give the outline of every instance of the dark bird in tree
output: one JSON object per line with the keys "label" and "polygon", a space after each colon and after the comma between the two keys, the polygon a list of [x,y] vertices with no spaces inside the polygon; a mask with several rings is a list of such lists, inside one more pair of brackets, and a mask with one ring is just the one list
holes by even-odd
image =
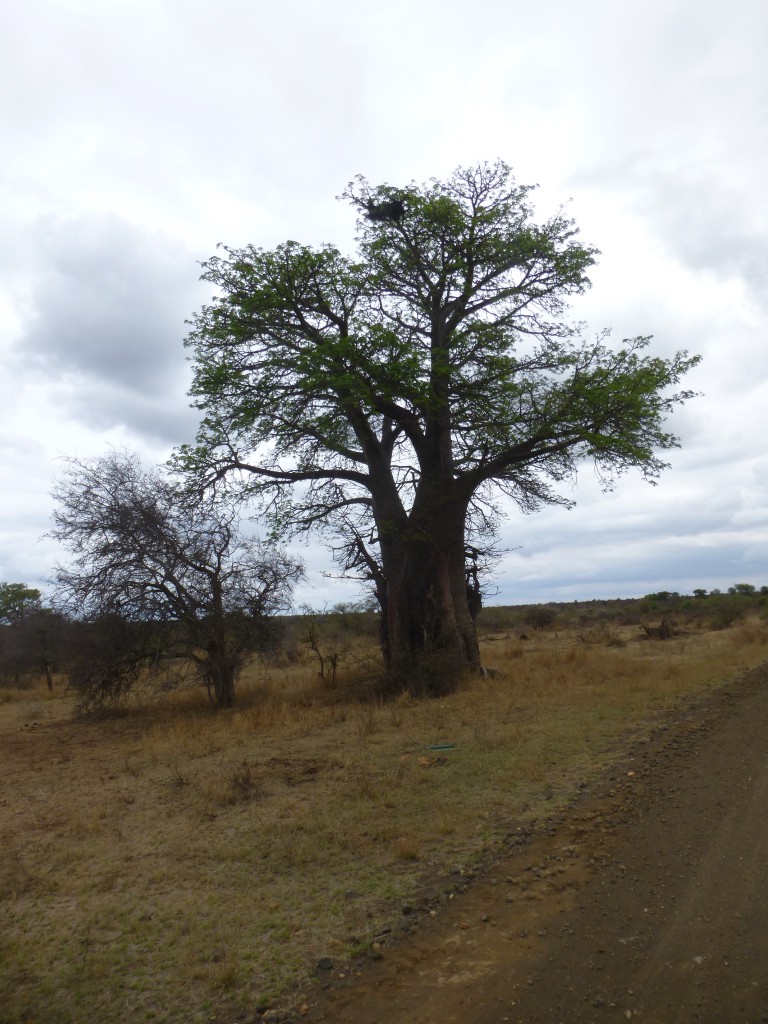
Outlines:
{"label": "dark bird in tree", "polygon": [[402,219],[405,213],[405,208],[404,201],[400,199],[396,199],[377,204],[369,199],[366,203],[366,217],[373,222],[385,222],[389,221],[398,222]]}

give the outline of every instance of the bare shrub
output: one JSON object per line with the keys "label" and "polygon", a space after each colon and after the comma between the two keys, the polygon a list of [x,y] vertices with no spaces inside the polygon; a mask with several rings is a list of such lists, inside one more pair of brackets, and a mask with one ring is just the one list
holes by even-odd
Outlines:
{"label": "bare shrub", "polygon": [[180,790],[185,788],[190,785],[190,777],[183,772],[177,760],[173,760],[168,766],[171,776],[170,781],[173,788]]}
{"label": "bare shrub", "polygon": [[334,687],[337,683],[337,673],[340,664],[346,656],[346,646],[340,646],[340,640],[338,634],[326,640],[321,634],[321,629],[317,620],[312,620],[309,625],[306,643],[308,647],[318,659],[319,667],[319,675],[323,682],[329,683]]}
{"label": "bare shrub", "polygon": [[95,633],[92,652],[77,659],[70,676],[82,711],[122,702],[146,675],[161,672],[167,685],[174,674],[165,669],[180,659],[190,663],[216,708],[232,707],[235,697],[235,685],[246,662],[255,652],[275,645],[271,620],[288,603],[293,585],[304,575],[301,563],[273,545],[265,545],[240,537],[236,506],[202,495],[195,489],[184,489],[180,480],[160,470],[144,471],[136,455],[116,452],[94,460],[68,460],[66,473],[53,492],[57,503],[51,536],[63,543],[71,555],[71,565],[56,567],[58,602],[77,620],[81,631]]}
{"label": "bare shrub", "polygon": [[244,760],[232,770],[228,780],[230,790],[231,802],[250,802],[261,798],[264,794],[264,787],[248,761]]}
{"label": "bare shrub", "polygon": [[613,647],[621,647],[626,645],[626,643],[618,632],[614,627],[604,623],[601,623],[583,630],[578,634],[578,638],[581,643],[588,645],[599,645]]}
{"label": "bare shrub", "polygon": [[649,626],[645,624],[641,627],[647,639],[666,640],[672,638],[676,633],[668,619],[664,617],[658,626]]}

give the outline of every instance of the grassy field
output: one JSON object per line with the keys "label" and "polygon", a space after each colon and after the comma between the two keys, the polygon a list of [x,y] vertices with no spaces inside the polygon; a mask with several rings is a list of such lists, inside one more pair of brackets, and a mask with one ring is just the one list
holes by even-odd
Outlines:
{"label": "grassy field", "polygon": [[500,674],[468,681],[461,691],[445,699],[377,701],[360,681],[363,671],[348,653],[335,686],[320,681],[311,655],[280,667],[255,666],[240,685],[236,710],[215,714],[201,692],[181,692],[135,702],[121,713],[86,721],[72,718],[72,698],[60,682],[49,695],[43,682],[22,690],[0,688],[0,749],[4,758],[0,799],[0,1021],[4,1024],[79,1024],[87,1022],[251,1022],[259,1009],[284,999],[299,1005],[311,994],[319,963],[345,973],[385,929],[399,927],[403,908],[460,883],[519,829],[542,824],[675,707],[720,685],[768,657],[768,623],[755,618],[715,631],[699,629],[663,642],[643,639],[637,624],[552,625],[520,636],[519,628],[490,634],[483,641],[484,662]]}

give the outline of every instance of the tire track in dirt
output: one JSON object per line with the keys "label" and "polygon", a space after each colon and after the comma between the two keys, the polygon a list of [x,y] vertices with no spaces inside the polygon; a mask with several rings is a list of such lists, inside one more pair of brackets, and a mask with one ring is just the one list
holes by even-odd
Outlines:
{"label": "tire track in dirt", "polygon": [[510,1022],[551,1024],[631,1020],[648,1024],[763,1024],[768,1021],[768,664],[751,671],[704,702],[677,715],[646,744],[636,746],[626,762],[552,828],[518,848],[462,894],[420,918],[417,927],[400,942],[382,945],[379,961],[356,973],[329,982],[314,1005],[305,1008],[302,1020],[340,1024],[500,1024]]}

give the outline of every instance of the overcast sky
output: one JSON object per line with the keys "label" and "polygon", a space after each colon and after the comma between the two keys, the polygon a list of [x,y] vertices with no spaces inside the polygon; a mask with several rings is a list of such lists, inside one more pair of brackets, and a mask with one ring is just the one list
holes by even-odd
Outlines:
{"label": "overcast sky", "polygon": [[[394,185],[446,176],[457,166],[503,158],[522,184],[539,183],[536,212],[543,220],[566,201],[586,241],[602,250],[592,289],[572,310],[593,332],[612,326],[614,339],[651,333],[659,355],[684,347],[705,357],[685,383],[703,393],[669,424],[684,442],[655,488],[628,474],[607,497],[587,464],[573,492],[578,507],[522,516],[513,509],[505,526],[495,603],[638,596],[652,591],[768,584],[768,145],[768,6],[764,0],[525,0],[392,0],[388,3],[233,0],[25,0],[0,14],[0,521],[0,579],[40,586],[61,554],[49,539],[52,482],[64,456],[98,456],[111,446],[136,448],[151,465],[194,436],[197,414],[188,407],[184,321],[210,297],[198,265],[219,243],[273,247],[288,238],[352,251],[354,211],[334,198],[356,174]],[[302,548],[310,574],[297,599],[317,605],[357,596],[354,585],[329,582],[322,573],[333,568],[324,548]]]}

